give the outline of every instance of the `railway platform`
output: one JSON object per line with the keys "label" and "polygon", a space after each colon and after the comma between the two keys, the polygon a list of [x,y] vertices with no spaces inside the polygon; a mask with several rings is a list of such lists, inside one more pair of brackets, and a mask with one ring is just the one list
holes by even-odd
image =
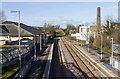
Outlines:
{"label": "railway platform", "polygon": [[29,72],[25,77],[25,79],[27,78],[27,79],[31,78],[29,79],[34,79],[32,78],[37,79],[42,79],[46,65],[47,62],[49,61],[48,58],[50,50],[52,44],[47,44],[49,45],[46,45],[44,49],[41,53],[39,52],[37,53],[39,53],[37,57],[37,60],[32,63],[32,66]]}
{"label": "railway platform", "polygon": [[116,75],[115,76],[120,78],[120,71],[112,67],[105,66],[107,65],[105,64],[109,64],[109,56],[103,55],[103,59],[101,61],[100,56],[100,54],[96,53],[96,50],[95,50],[91,48],[90,47],[90,51],[86,51],[88,50],[83,47],[79,46],[78,47],[91,58],[95,61],[100,64],[100,66],[104,67],[106,70],[112,74]]}
{"label": "railway platform", "polygon": [[[103,58],[101,61],[101,55],[96,52],[98,51],[91,48],[90,47],[88,52],[88,49],[85,48],[85,46],[81,46],[77,44],[79,43],[73,40],[70,40],[66,37],[65,37],[71,44],[79,48],[82,52],[83,53],[85,53],[88,57],[89,55],[89,59],[90,57],[94,62],[95,60],[95,64],[98,63],[100,67],[101,65],[103,71],[104,69],[109,73],[112,75],[114,75],[114,77],[119,78],[120,78],[120,71],[112,67],[108,67],[107,64],[111,63],[109,61],[109,57],[112,55],[108,54],[103,54]],[[111,77],[109,74],[107,77]],[[74,42],[74,43],[73,44],[73,42]]]}

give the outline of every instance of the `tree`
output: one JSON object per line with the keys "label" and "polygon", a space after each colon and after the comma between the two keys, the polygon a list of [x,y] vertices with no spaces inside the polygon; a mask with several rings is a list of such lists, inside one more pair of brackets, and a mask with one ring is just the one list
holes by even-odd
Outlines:
{"label": "tree", "polygon": [[107,24],[105,24],[104,30],[105,28],[104,33],[106,33],[108,35],[112,34],[114,32],[115,28],[113,27],[113,23],[109,24],[109,21],[107,21]]}
{"label": "tree", "polygon": [[45,30],[54,36],[56,35],[56,31],[55,33],[56,29],[54,25],[48,24],[48,25]]}
{"label": "tree", "polygon": [[93,46],[97,48],[100,48],[101,42],[101,37],[100,36],[96,36],[94,40]]}
{"label": "tree", "polygon": [[55,25],[56,30],[57,29],[60,29],[60,25]]}
{"label": "tree", "polygon": [[76,30],[75,26],[72,24],[67,24],[67,27],[65,33],[68,34],[70,34],[68,33],[72,30]]}

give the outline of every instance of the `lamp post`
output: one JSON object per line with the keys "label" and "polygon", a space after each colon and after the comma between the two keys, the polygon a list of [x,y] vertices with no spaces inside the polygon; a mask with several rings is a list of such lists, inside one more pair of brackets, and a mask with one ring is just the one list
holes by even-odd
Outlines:
{"label": "lamp post", "polygon": [[[20,49],[21,51],[20,39],[20,11],[19,10],[17,11],[9,11],[12,13],[18,13],[18,30],[19,42],[19,55],[20,67],[20,73],[21,71],[21,54]],[[20,76],[21,78],[21,73]]]}
{"label": "lamp post", "polygon": [[112,42],[112,59],[113,57],[113,38],[111,38]]}
{"label": "lamp post", "polygon": [[88,52],[89,50],[89,32],[90,30],[88,26],[87,27],[87,36],[88,40],[87,38],[88,42]]}
{"label": "lamp post", "polygon": [[101,25],[101,61],[103,57],[102,55],[102,51],[103,41],[103,36],[102,35],[103,29]]}
{"label": "lamp post", "polygon": [[90,50],[89,45],[90,44],[89,41],[89,33],[88,36],[88,52]]}

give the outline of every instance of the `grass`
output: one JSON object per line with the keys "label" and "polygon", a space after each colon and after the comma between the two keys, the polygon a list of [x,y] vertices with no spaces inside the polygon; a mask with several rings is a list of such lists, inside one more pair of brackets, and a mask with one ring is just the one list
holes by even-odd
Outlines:
{"label": "grass", "polygon": [[10,70],[12,71],[5,72],[5,75],[4,73],[0,79],[4,79],[8,78],[17,71],[18,71],[19,68],[17,67],[14,68]]}
{"label": "grass", "polygon": [[2,77],[0,77],[0,79],[4,79],[8,78],[17,71],[19,70],[19,61],[17,59],[16,61],[7,66],[2,69]]}

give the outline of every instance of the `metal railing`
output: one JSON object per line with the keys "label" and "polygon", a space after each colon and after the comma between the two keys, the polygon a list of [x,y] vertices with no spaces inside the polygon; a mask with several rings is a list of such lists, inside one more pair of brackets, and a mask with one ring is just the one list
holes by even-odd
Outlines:
{"label": "metal railing", "polygon": [[[10,64],[11,64],[15,61],[19,59],[19,49],[18,47],[12,47],[14,48],[8,47],[4,47],[2,52],[1,50],[0,53],[0,64],[1,64],[0,68],[3,68],[9,65]],[[34,47],[30,45],[31,46],[21,47],[21,51],[20,52],[21,52],[21,56],[22,60],[21,59],[22,64],[21,62],[22,66],[23,66],[28,62],[31,57],[33,57],[34,53]]]}

